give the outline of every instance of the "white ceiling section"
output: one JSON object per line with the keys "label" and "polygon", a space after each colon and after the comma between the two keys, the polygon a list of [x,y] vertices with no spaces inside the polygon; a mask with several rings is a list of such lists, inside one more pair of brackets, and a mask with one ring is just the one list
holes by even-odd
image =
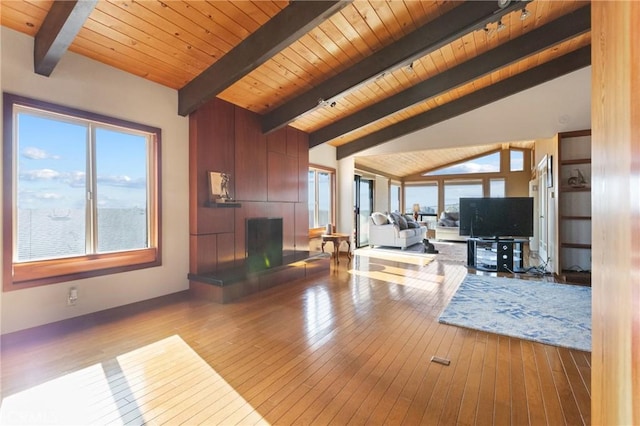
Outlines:
{"label": "white ceiling section", "polygon": [[448,148],[540,139],[551,137],[560,132],[587,129],[591,128],[591,67],[589,66],[522,92],[427,128],[359,152],[356,157],[443,148]]}

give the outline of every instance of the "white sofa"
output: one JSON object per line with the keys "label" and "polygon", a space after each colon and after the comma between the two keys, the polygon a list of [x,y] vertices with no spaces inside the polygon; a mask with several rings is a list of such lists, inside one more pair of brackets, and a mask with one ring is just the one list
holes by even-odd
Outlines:
{"label": "white sofa", "polygon": [[[384,246],[397,247],[404,249],[422,241],[425,237],[427,227],[414,221],[412,222],[416,225],[409,225],[408,219],[398,214],[394,213],[387,216],[383,213],[375,212],[369,217],[369,244],[371,247],[376,246]],[[402,222],[403,218],[405,222]]]}

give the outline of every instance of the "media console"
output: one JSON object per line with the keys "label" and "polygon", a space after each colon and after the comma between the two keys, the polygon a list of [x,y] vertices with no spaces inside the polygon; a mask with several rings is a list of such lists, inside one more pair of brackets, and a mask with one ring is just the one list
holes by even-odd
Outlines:
{"label": "media console", "polygon": [[496,238],[492,239],[476,238],[469,238],[467,241],[467,265],[478,270],[494,272],[523,272],[523,250],[524,244],[530,240],[521,238],[504,239]]}

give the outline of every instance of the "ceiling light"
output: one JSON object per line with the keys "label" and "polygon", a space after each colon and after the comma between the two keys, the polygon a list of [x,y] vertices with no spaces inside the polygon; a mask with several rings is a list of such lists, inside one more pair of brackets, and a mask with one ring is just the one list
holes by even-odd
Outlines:
{"label": "ceiling light", "polygon": [[497,30],[499,32],[505,29],[506,27],[506,25],[500,20],[497,25],[496,31]]}
{"label": "ceiling light", "polygon": [[523,8],[521,13],[520,20],[523,21],[530,15],[530,12],[525,8]]}

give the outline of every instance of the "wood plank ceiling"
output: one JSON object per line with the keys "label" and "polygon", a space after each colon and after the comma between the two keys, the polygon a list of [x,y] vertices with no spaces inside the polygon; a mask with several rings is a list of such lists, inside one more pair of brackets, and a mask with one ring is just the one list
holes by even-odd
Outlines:
{"label": "wood plank ceiling", "polygon": [[[337,147],[338,158],[355,155],[361,150],[433,124],[590,64],[590,9],[588,1],[451,1],[433,0],[313,2],[259,1],[99,0],[84,21],[66,21],[61,24],[78,24],[77,35],[69,40],[68,50],[179,91],[181,116],[214,96],[262,115],[265,133],[287,124],[309,133],[312,146],[326,142]],[[35,37],[58,35],[44,24],[57,10],[53,0],[3,0],[0,4],[1,25]],[[460,149],[450,155],[424,155],[424,162],[407,169],[398,168],[401,161],[386,162],[370,158],[367,167],[401,177],[435,168],[470,153]],[[524,9],[529,16],[522,19]]]}

